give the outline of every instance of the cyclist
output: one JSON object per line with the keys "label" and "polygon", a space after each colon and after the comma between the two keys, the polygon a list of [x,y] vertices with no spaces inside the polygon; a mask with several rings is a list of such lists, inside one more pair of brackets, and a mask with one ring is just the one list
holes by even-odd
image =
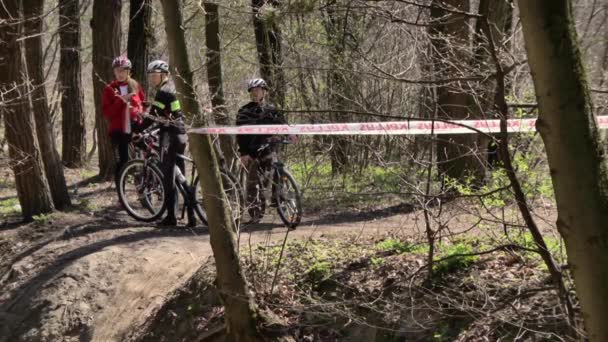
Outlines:
{"label": "cyclist", "polygon": [[[241,162],[245,168],[248,175],[246,187],[247,195],[247,206],[251,219],[251,223],[256,223],[260,221],[263,215],[262,208],[262,204],[265,200],[262,189],[258,188],[259,181],[261,176],[258,170],[261,165],[264,169],[270,167],[270,161],[269,156],[271,151],[267,149],[258,152],[260,147],[268,142],[272,135],[238,135],[237,138]],[[236,125],[255,125],[288,124],[282,112],[278,111],[274,106],[266,101],[266,97],[268,93],[268,86],[264,79],[259,78],[255,78],[248,81],[247,89],[250,94],[251,101],[238,110]],[[275,200],[273,197],[271,205],[276,205]]]}
{"label": "cyclist", "polygon": [[[156,60],[148,64],[147,70],[149,82],[156,90],[156,94],[150,110],[150,114],[169,121],[163,125],[162,123],[159,131],[161,151],[161,170],[163,174],[163,179],[165,192],[165,203],[167,212],[167,216],[158,224],[161,226],[177,226],[177,221],[175,214],[176,187],[174,182],[175,174],[175,166],[177,165],[185,175],[185,162],[181,159],[177,158],[177,154],[183,154],[185,150],[187,141],[186,130],[180,103],[176,96],[175,86],[170,77],[168,64],[161,60]],[[188,205],[188,227],[196,226],[196,220],[192,206]],[[144,129],[152,124],[153,120],[146,118],[139,129]]]}
{"label": "cyclist", "polygon": [[[108,130],[114,150],[115,156],[117,161],[115,171],[115,182],[118,182],[118,176],[121,169],[128,161],[128,148],[132,133],[132,121],[136,124],[141,123],[141,114],[143,110],[142,104],[145,99],[144,93],[140,85],[130,76],[132,64],[130,60],[124,56],[119,56],[114,59],[112,64],[115,80],[113,81],[104,88],[102,100],[102,109],[104,116],[108,122]],[[118,190],[118,184],[116,186]]]}

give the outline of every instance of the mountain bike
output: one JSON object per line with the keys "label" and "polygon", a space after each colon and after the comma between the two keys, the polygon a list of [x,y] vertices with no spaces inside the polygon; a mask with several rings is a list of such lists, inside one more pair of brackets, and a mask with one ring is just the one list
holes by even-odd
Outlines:
{"label": "mountain bike", "polygon": [[[160,218],[165,210],[165,196],[166,192],[163,185],[163,175],[159,167],[160,161],[160,150],[158,133],[159,127],[153,126],[143,132],[139,141],[134,143],[136,159],[129,161],[121,170],[119,176],[119,198],[128,214],[137,220],[145,222],[151,222]],[[203,203],[203,196],[195,166],[192,159],[178,153],[177,158],[183,160],[190,172],[189,180],[179,167],[175,166],[176,201],[176,212],[180,212],[181,205],[181,219],[183,219],[188,206],[192,207],[196,215],[203,223],[207,225],[207,216]],[[234,220],[238,223],[241,215],[241,205],[243,201],[243,196],[236,178],[222,169],[221,176],[228,202],[232,210]],[[180,206],[180,193],[183,201]]]}
{"label": "mountain bike", "polygon": [[[276,206],[280,218],[287,227],[294,229],[298,226],[302,218],[302,214],[301,195],[299,187],[294,178],[285,168],[284,163],[279,160],[275,146],[282,144],[290,144],[290,140],[270,138],[267,143],[260,146],[257,152],[262,155],[269,154],[259,163],[257,171],[260,175],[257,190],[263,194],[256,199],[260,203],[247,203],[253,207],[259,207],[259,213],[255,213],[250,216],[257,216],[260,220],[266,211],[268,195],[270,194],[271,202],[271,206]],[[242,170],[241,175],[241,187],[247,191],[247,174],[246,170]],[[244,198],[248,198],[247,193]]]}

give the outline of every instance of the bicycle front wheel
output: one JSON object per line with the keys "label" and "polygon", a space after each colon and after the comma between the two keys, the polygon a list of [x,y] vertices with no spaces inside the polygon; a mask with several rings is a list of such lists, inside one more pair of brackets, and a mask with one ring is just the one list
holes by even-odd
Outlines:
{"label": "bicycle front wheel", "polygon": [[298,186],[293,177],[287,170],[279,170],[274,177],[274,196],[277,206],[277,211],[281,219],[288,228],[295,229],[299,224],[301,222],[302,216],[301,195]]}
{"label": "bicycle front wheel", "polygon": [[157,166],[151,163],[146,163],[142,160],[130,160],[122,169],[119,176],[119,199],[129,215],[139,221],[150,222],[157,220],[163,213],[165,209],[165,191],[163,185],[163,178],[162,173]]}

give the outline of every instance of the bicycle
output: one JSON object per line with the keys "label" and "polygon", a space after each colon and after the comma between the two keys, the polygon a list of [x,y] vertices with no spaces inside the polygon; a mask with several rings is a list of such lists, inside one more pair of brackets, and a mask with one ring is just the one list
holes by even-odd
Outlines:
{"label": "bicycle", "polygon": [[[262,152],[269,149],[270,153],[268,159],[269,163],[260,162],[257,171],[261,176],[257,185],[258,191],[264,192],[264,200],[259,202],[259,218],[263,217],[267,206],[266,201],[269,197],[267,196],[270,188],[272,192],[272,205],[276,204],[277,212],[285,225],[289,228],[294,229],[300,224],[302,217],[301,194],[298,186],[294,178],[285,168],[284,163],[279,160],[278,155],[274,146],[281,144],[291,144],[289,140],[282,139],[278,140],[270,139],[267,143],[260,146],[257,151]],[[247,173],[244,168],[241,173],[241,187],[247,191]],[[272,181],[272,186],[269,187],[269,181]],[[246,193],[245,198],[249,198]]]}
{"label": "bicycle", "polygon": [[[135,143],[136,159],[131,160],[121,169],[119,177],[119,198],[128,214],[137,220],[145,222],[151,222],[160,218],[166,209],[165,204],[165,192],[162,181],[163,175],[159,167],[160,161],[160,150],[158,132],[158,126],[153,126],[142,132],[140,141]],[[175,166],[176,199],[176,211],[179,212],[179,193],[184,200],[183,206],[181,210],[181,220],[185,215],[187,207],[192,206],[197,217],[206,225],[208,221],[202,200],[203,196],[193,160],[179,153],[176,158],[183,160],[191,170],[189,182],[179,167]],[[238,182],[229,172],[221,171],[224,189],[233,213],[233,218],[238,224],[241,214],[242,193]]]}

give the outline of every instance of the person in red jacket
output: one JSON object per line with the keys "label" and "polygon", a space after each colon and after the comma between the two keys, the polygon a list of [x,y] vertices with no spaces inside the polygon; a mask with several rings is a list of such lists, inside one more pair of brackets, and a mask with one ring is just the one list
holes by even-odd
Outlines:
{"label": "person in red jacket", "polygon": [[130,60],[122,55],[113,60],[112,65],[115,77],[115,80],[108,84],[104,89],[102,100],[102,110],[105,117],[108,122],[108,132],[111,138],[117,163],[115,171],[115,182],[118,182],[118,178],[120,170],[128,161],[128,147],[131,140],[132,132],[132,125],[140,124],[142,121],[141,114],[143,111],[143,103],[145,99],[144,93],[137,81],[131,78],[130,75],[132,65]]}

